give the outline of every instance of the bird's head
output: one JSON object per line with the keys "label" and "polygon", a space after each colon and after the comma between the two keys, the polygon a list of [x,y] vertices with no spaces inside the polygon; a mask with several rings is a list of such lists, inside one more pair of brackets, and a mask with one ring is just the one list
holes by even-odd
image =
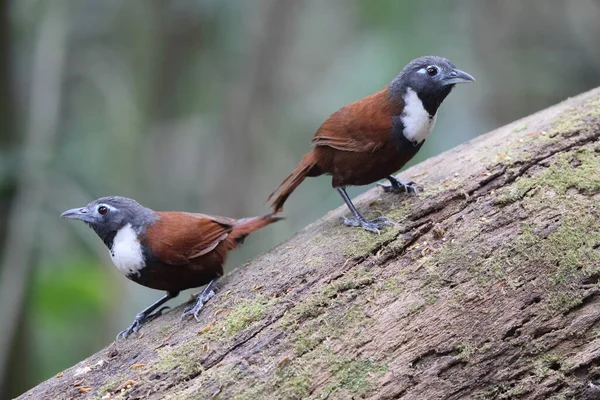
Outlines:
{"label": "bird's head", "polygon": [[393,96],[399,97],[403,96],[408,88],[414,90],[424,103],[431,103],[435,108],[433,115],[441,103],[456,84],[475,82],[475,79],[469,74],[456,68],[454,64],[447,59],[437,56],[424,56],[413,60],[407,65],[403,69],[397,77],[392,82],[390,86]]}
{"label": "bird's head", "polygon": [[115,196],[103,197],[93,201],[83,207],[68,210],[61,214],[62,218],[75,219],[83,221],[89,225],[108,246],[107,239],[114,237],[115,233],[128,224],[139,234],[146,226],[155,222],[157,217],[155,213],[150,209],[144,207],[134,200],[125,197]]}

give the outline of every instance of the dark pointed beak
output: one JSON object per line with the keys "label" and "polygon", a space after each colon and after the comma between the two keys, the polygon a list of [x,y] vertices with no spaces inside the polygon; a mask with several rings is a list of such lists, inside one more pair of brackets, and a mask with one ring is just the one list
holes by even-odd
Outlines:
{"label": "dark pointed beak", "polygon": [[84,208],[77,208],[68,210],[64,212],[59,216],[62,218],[74,219],[81,220],[87,222],[92,222],[93,220],[87,208],[83,207]]}
{"label": "dark pointed beak", "polygon": [[448,76],[444,78],[444,84],[447,85],[461,83],[466,83],[475,82],[475,78],[469,74],[463,71],[457,69],[453,69]]}

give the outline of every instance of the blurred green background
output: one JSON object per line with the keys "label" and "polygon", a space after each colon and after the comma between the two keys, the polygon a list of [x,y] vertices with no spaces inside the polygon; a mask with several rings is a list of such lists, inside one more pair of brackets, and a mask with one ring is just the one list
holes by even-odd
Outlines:
{"label": "blurred green background", "polygon": [[[434,134],[419,153],[415,163],[497,127],[600,84],[600,0],[423,0],[419,1],[383,0],[171,0],[23,0],[1,2],[0,18],[0,399],[14,396],[107,345],[138,311],[162,294],[127,281],[113,268],[103,243],[83,224],[57,218],[66,209],[81,206],[100,196],[117,194],[132,197],[157,210],[187,210],[241,218],[267,212],[264,199],[299,161],[317,127],[333,111],[386,85],[408,61],[423,54],[443,55],[477,78],[477,84],[458,87],[442,106]],[[256,233],[229,259],[228,271],[275,245],[342,202],[327,178],[306,180],[286,205],[286,220]],[[185,294],[171,303],[176,305],[188,298]],[[352,189],[353,196],[368,187]]]}

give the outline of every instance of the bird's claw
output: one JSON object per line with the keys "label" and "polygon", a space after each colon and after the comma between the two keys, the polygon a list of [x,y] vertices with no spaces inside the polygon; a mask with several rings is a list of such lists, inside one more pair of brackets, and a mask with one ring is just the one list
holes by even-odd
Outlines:
{"label": "bird's claw", "polygon": [[147,317],[138,315],[130,326],[126,329],[120,332],[116,337],[117,341],[121,339],[126,339],[133,333],[137,333],[145,322],[147,322]]}
{"label": "bird's claw", "polygon": [[380,235],[380,229],[386,226],[394,225],[394,222],[390,220],[385,216],[381,216],[371,220],[366,220],[359,218],[351,218],[341,217],[342,222],[347,226],[356,227],[361,227],[368,231]]}
{"label": "bird's claw", "polygon": [[164,311],[165,311],[171,308],[168,306],[164,306],[155,311],[151,313],[146,315],[145,312],[140,312],[135,318],[132,324],[126,329],[122,331],[117,335],[116,340],[125,339],[133,333],[137,333],[143,325],[152,320],[162,315]]}
{"label": "bird's claw", "polygon": [[211,290],[207,293],[202,293],[198,296],[194,305],[186,307],[181,317],[181,321],[190,316],[194,316],[194,318],[199,322],[199,314],[203,307],[206,302],[212,298],[215,294],[214,290]]}
{"label": "bird's claw", "polygon": [[389,184],[378,183],[377,185],[381,187],[385,193],[409,193],[417,194],[418,192],[416,185],[415,187],[415,182],[411,181],[407,183],[402,182],[398,180]]}

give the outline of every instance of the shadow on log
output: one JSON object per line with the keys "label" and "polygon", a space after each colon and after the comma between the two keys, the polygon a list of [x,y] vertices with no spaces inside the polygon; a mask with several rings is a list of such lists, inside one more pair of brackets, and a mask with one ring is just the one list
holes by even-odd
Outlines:
{"label": "shadow on log", "polygon": [[[276,248],[226,276],[220,283],[220,290],[201,313],[201,321],[180,323],[181,306],[143,328],[143,337],[118,342],[25,393],[20,399],[114,398],[123,399],[406,399],[518,399],[600,398],[600,254],[600,92],[599,88],[471,141],[401,173],[403,180],[416,180],[424,189],[417,197],[388,195],[375,188],[358,198],[359,210],[369,217],[383,212],[398,223],[378,236],[340,225],[339,218],[347,209],[342,206]],[[434,135],[443,135],[442,126]]]}

